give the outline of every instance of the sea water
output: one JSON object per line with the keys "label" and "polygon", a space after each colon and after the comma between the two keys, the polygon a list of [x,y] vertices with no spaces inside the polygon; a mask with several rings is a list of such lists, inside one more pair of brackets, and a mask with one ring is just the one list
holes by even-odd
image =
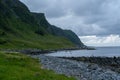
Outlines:
{"label": "sea water", "polygon": [[45,55],[49,56],[62,57],[84,57],[82,56],[88,57],[92,56],[99,57],[115,57],[113,56],[118,57],[120,57],[120,47],[96,47],[96,50],[72,50],[58,51],[53,53],[47,54]]}

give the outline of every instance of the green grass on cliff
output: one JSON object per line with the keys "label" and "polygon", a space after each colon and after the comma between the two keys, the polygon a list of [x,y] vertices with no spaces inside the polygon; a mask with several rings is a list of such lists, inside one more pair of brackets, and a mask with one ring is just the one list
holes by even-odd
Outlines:
{"label": "green grass on cliff", "polygon": [[33,25],[30,25],[20,21],[21,20],[17,20],[13,18],[11,19],[7,19],[1,22],[3,24],[4,22],[4,26],[0,26],[0,48],[5,49],[14,49],[29,48],[33,48],[44,49],[42,50],[47,49],[53,49],[68,48],[74,47],[74,44],[67,39],[59,36],[60,37],[56,36],[50,34],[44,33],[44,35],[42,35],[35,33],[35,31],[37,27]]}
{"label": "green grass on cliff", "polygon": [[73,32],[69,30],[63,30],[52,25],[48,22],[43,13],[34,13],[30,12],[30,10],[22,3],[18,0],[0,0],[0,49],[19,49],[32,48],[36,48],[44,50],[45,49],[53,49],[70,48],[76,47],[76,45],[78,46],[83,45],[80,41],[76,34]]}
{"label": "green grass on cliff", "polygon": [[8,53],[0,52],[0,80],[74,80],[74,79],[69,77],[69,78],[63,75],[59,75],[53,72],[53,71],[42,69],[42,66],[40,65],[38,60],[36,59],[31,58],[25,55],[17,53]]}
{"label": "green grass on cliff", "polygon": [[47,49],[53,49],[68,48],[75,46],[70,42],[64,38],[59,37],[55,36],[49,35],[42,36],[34,34],[35,33],[30,33],[30,35],[28,34],[23,34],[25,35],[21,37],[17,37],[12,35],[8,35],[0,39],[1,40],[0,47],[2,49],[26,49],[31,48],[44,49],[42,50]]}

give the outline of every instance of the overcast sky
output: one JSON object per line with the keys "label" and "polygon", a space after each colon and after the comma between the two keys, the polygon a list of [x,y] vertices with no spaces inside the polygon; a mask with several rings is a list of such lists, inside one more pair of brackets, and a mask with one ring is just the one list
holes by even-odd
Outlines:
{"label": "overcast sky", "polygon": [[120,46],[120,21],[120,0],[20,0],[23,2],[28,6],[31,11],[36,12],[45,13],[46,16],[48,20],[51,24],[55,25],[64,29],[70,29],[74,31],[81,39],[84,43],[91,46],[91,45],[112,46]]}

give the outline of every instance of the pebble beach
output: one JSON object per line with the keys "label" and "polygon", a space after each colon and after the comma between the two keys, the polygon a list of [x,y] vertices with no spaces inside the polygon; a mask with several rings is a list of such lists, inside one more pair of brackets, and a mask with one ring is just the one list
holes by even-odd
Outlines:
{"label": "pebble beach", "polygon": [[33,56],[31,57],[37,58],[39,59],[41,64],[42,64],[43,68],[50,70],[52,70],[56,72],[58,74],[63,74],[67,76],[71,76],[76,78],[76,80],[120,80],[120,73],[113,71],[112,70],[108,68],[104,68],[98,65],[98,64],[86,62],[69,59],[66,59],[49,56],[46,56],[42,54],[40,55]]}

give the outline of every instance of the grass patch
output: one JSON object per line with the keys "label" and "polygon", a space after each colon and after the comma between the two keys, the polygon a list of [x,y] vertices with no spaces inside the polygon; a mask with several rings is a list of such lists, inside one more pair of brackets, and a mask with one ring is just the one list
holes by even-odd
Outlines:
{"label": "grass patch", "polygon": [[[53,35],[50,33],[46,33],[43,35],[38,34],[34,31],[38,30],[37,27],[37,25],[33,25],[27,24],[21,21],[16,19],[17,18],[10,18],[12,19],[6,18],[8,19],[3,20],[0,25],[0,49],[12,49],[33,48],[44,49],[42,50],[47,49],[54,49],[69,48],[75,47],[75,45],[69,40],[67,38]],[[3,25],[3,22],[5,27],[1,26],[2,23]],[[6,29],[6,28],[10,28],[11,29]],[[1,18],[0,20],[2,20]],[[43,31],[42,29],[41,31]]]}
{"label": "grass patch", "polygon": [[40,65],[38,60],[22,54],[16,53],[8,53],[0,52],[0,80],[74,80],[74,78],[69,78],[63,75],[59,75],[55,73],[54,72],[49,70],[41,69],[41,65]]}
{"label": "grass patch", "polygon": [[34,48],[41,49],[45,50],[43,49],[54,49],[67,48],[71,48],[75,46],[72,44],[72,43],[65,39],[60,37],[49,35],[42,36],[38,35],[37,35],[33,33],[34,34],[32,34],[28,36],[27,35],[29,34],[24,34],[24,36],[22,37],[17,37],[10,35],[9,35],[5,37],[3,38],[5,39],[0,39],[0,48],[3,49],[23,49],[23,48],[25,49],[28,48],[26,49],[31,48],[35,49]]}

